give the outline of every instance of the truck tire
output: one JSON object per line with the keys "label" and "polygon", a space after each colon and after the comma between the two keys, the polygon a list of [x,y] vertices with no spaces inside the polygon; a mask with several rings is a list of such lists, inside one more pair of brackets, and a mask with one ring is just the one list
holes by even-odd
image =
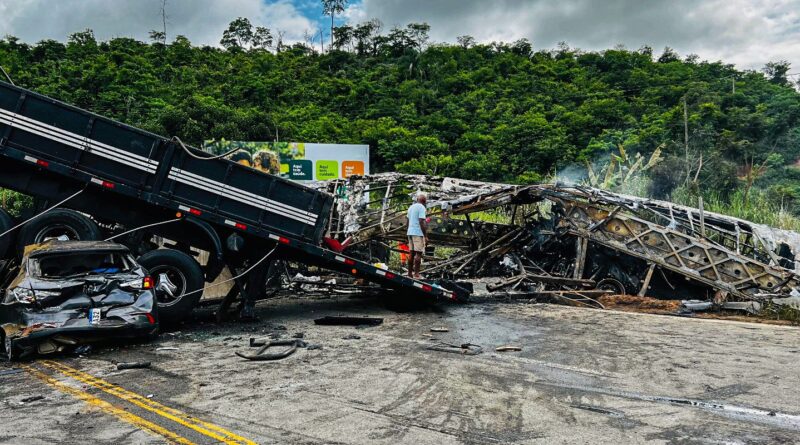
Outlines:
{"label": "truck tire", "polygon": [[[0,237],[0,259],[5,258],[11,248],[14,244],[14,237],[15,233],[12,232]],[[4,210],[0,208],[0,234],[3,234],[14,226],[13,218]]]}
{"label": "truck tire", "polygon": [[70,240],[88,241],[101,239],[101,232],[96,223],[86,216],[73,210],[59,208],[50,211],[34,219],[22,227],[18,237],[17,246],[18,253],[22,254],[26,246],[43,242],[50,238],[57,238],[63,235],[67,236]]}
{"label": "truck tire", "polygon": [[632,294],[626,290],[626,286],[620,281],[614,278],[605,278],[601,280],[595,285],[597,290],[609,291],[614,292],[610,295],[621,295]]}
{"label": "truck tire", "polygon": [[176,324],[189,316],[201,297],[205,281],[201,266],[194,258],[183,252],[171,249],[158,249],[146,253],[137,260],[148,272],[153,278],[158,308],[159,321],[165,325]]}

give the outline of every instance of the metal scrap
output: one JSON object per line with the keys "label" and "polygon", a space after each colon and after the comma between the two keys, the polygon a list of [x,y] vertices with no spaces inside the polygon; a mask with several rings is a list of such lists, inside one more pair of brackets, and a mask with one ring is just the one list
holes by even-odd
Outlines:
{"label": "metal scrap", "polygon": [[331,326],[336,325],[359,326],[376,326],[383,323],[383,318],[373,317],[360,317],[338,316],[328,316],[313,320],[316,325],[322,325]]}
{"label": "metal scrap", "polygon": [[[249,344],[250,347],[259,347],[258,351],[254,354],[245,354],[237,351],[235,354],[242,358],[253,361],[270,361],[283,359],[295,353],[298,348],[304,348],[308,345],[303,341],[298,339],[286,340],[258,340],[251,337]],[[279,346],[286,346],[287,348],[276,353],[268,353],[268,349]]]}
{"label": "metal scrap", "polygon": [[139,369],[150,368],[152,362],[146,361],[141,362],[119,363],[117,365],[117,370]]}
{"label": "metal scrap", "polygon": [[426,349],[435,351],[460,354],[465,355],[477,355],[483,352],[483,348],[479,345],[468,343],[457,345],[439,341],[435,344],[427,347]]}

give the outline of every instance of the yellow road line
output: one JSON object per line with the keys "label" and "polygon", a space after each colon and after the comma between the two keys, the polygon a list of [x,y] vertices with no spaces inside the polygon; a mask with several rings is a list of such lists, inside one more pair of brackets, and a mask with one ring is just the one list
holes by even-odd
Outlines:
{"label": "yellow road line", "polygon": [[60,363],[46,360],[41,362],[45,366],[81,382],[94,387],[114,396],[173,421],[190,429],[228,445],[257,445],[257,443],[236,434],[216,425],[197,418],[177,409],[172,408],[99,378]]}
{"label": "yellow road line", "polygon": [[100,409],[104,412],[113,415],[121,420],[131,424],[146,431],[162,436],[173,443],[185,445],[197,445],[189,440],[167,429],[115,406],[101,399],[95,397],[77,388],[72,387],[28,365],[19,365],[29,373],[43,382],[61,391],[71,395],[87,403]]}

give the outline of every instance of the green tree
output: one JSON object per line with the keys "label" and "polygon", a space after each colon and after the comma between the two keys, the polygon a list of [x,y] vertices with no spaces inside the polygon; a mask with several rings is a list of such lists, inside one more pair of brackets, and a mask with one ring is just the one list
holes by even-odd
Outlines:
{"label": "green tree", "polygon": [[331,46],[335,45],[334,44],[334,21],[335,15],[343,13],[347,4],[348,0],[322,0],[323,12],[324,15],[330,15],[331,19],[331,26],[330,30],[331,40]]}
{"label": "green tree", "polygon": [[254,48],[267,49],[272,47],[273,41],[273,37],[269,28],[257,26],[254,32],[251,40]]}
{"label": "green tree", "polygon": [[242,49],[252,41],[254,36],[253,26],[247,18],[240,17],[230,22],[228,27],[223,33],[222,39],[220,41],[221,45],[228,50],[233,50]]}
{"label": "green tree", "polygon": [[772,61],[767,63],[762,70],[767,76],[770,81],[776,84],[783,85],[788,85],[789,83],[787,76],[790,69],[790,63],[784,60],[779,61]]}

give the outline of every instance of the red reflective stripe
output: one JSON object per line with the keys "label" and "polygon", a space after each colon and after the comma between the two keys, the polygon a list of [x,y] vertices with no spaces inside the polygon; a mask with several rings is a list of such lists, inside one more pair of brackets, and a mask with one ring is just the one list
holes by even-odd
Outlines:
{"label": "red reflective stripe", "polygon": [[394,279],[396,275],[394,273],[388,272],[383,276],[388,279]]}
{"label": "red reflective stripe", "polygon": [[202,212],[200,210],[192,208],[189,209],[189,213],[190,213],[197,216],[201,215]]}
{"label": "red reflective stripe", "polygon": [[283,237],[279,237],[278,240],[281,243],[286,244],[290,244],[290,240],[287,238]]}
{"label": "red reflective stripe", "polygon": [[36,164],[43,167],[49,167],[49,162],[42,160],[36,160]]}
{"label": "red reflective stripe", "polygon": [[428,292],[432,291],[432,287],[429,285],[423,284],[422,289],[427,292]]}
{"label": "red reflective stripe", "polygon": [[247,226],[241,223],[235,223],[235,227],[238,229],[242,230],[246,230],[247,228]]}
{"label": "red reflective stripe", "polygon": [[103,181],[101,185],[106,188],[111,189],[115,188],[115,184],[111,182],[105,181]]}
{"label": "red reflective stripe", "polygon": [[355,261],[351,259],[345,259],[345,263],[348,265],[355,265]]}
{"label": "red reflective stripe", "polygon": [[132,315],[142,315],[147,317],[149,325],[150,324],[155,324],[156,321],[154,317],[151,313],[141,312],[137,313],[130,314]]}

